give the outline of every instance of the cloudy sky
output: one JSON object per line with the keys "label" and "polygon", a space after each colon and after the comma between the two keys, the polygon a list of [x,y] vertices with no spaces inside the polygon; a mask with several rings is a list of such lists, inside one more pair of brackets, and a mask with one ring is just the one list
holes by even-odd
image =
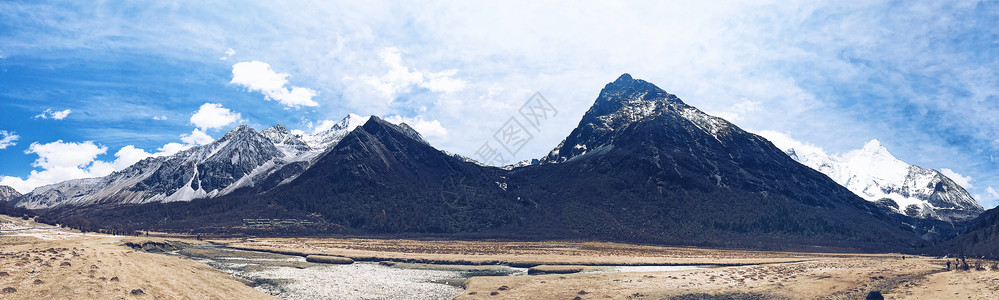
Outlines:
{"label": "cloudy sky", "polygon": [[471,1],[403,3],[262,1],[258,3],[72,1],[61,3],[2,1],[0,11],[0,179],[25,193],[35,186],[73,178],[104,175],[151,155],[164,155],[213,140],[240,123],[261,129],[278,123],[307,133],[351,113],[382,116],[412,125],[438,148],[470,156],[535,92],[540,92],[558,111],[513,159],[539,158],[549,152],[574,127],[604,85],[625,72],[654,83],[700,109],[725,118],[750,131],[789,138],[833,154],[855,150],[876,137],[901,160],[928,168],[943,169],[963,183],[983,206],[995,207],[999,196],[999,1],[738,1],[619,2]]}

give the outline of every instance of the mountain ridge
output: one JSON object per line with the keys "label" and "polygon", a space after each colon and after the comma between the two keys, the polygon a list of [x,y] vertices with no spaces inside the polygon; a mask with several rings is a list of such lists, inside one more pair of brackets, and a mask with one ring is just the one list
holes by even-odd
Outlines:
{"label": "mountain ridge", "polygon": [[31,209],[45,209],[65,205],[77,206],[98,204],[188,201],[200,198],[212,198],[240,191],[256,193],[284,183],[306,169],[327,148],[313,148],[310,144],[319,147],[330,147],[338,142],[349,131],[359,126],[358,121],[368,119],[350,113],[341,121],[324,130],[318,130],[311,135],[295,134],[280,124],[258,131],[246,125],[238,125],[218,139],[202,146],[196,146],[169,156],[151,157],[142,160],[126,168],[103,177],[70,180],[40,187],[16,198],[15,205]]}

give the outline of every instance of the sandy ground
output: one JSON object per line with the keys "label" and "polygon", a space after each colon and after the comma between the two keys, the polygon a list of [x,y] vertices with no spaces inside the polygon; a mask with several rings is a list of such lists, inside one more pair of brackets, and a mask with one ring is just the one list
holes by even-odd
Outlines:
{"label": "sandy ground", "polygon": [[475,277],[466,282],[466,291],[459,299],[495,298],[518,299],[632,299],[709,299],[715,297],[732,297],[727,299],[864,299],[870,291],[884,292],[885,299],[999,299],[999,271],[944,271],[944,260],[920,257],[898,258],[856,257],[807,262],[728,267],[683,271],[644,273],[573,274],[517,277]]}
{"label": "sandy ground", "polygon": [[[987,271],[955,271],[935,273],[913,281],[904,283],[902,287],[884,296],[891,299],[999,299],[999,270],[992,270],[991,268]],[[989,262],[990,265],[996,262]]]}
{"label": "sandy ground", "polygon": [[[135,251],[121,244],[127,241],[140,240],[136,238],[79,233],[0,215],[0,290],[0,298],[9,299],[273,299],[267,295],[254,289],[224,273],[194,260],[173,256]],[[9,292],[11,287],[17,292]]]}

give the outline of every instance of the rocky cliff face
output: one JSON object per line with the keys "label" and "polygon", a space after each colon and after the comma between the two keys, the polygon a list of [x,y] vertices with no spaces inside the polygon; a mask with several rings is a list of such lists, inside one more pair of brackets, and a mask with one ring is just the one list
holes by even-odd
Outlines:
{"label": "rocky cliff face", "polygon": [[0,202],[8,201],[12,200],[17,197],[21,196],[21,194],[11,187],[3,185],[0,185]]}

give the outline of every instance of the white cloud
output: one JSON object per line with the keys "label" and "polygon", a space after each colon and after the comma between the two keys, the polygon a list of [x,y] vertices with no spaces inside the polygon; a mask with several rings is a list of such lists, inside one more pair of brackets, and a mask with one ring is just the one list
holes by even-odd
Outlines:
{"label": "white cloud", "polygon": [[974,197],[983,207],[987,209],[995,207],[999,204],[999,192],[995,191],[997,190],[991,186],[988,186],[985,190],[985,195],[975,194]]}
{"label": "white cloud", "polygon": [[103,154],[107,151],[107,147],[95,144],[91,141],[87,141],[82,143],[64,142],[60,139],[55,142],[40,144],[36,142],[31,144],[25,153],[30,154],[35,153],[40,157],[34,161],[32,166],[50,169],[64,167],[84,167],[94,160],[98,155]]}
{"label": "white cloud", "polygon": [[8,147],[16,145],[16,141],[21,137],[12,132],[9,132],[5,130],[0,130],[0,149],[5,149]]}
{"label": "white cloud", "polygon": [[37,119],[41,118],[42,119],[46,119],[51,118],[57,120],[61,120],[67,117],[71,113],[70,109],[59,111],[54,111],[51,109],[47,109],[39,114],[33,117],[33,118]]}
{"label": "white cloud", "polygon": [[189,134],[185,134],[181,135],[181,141],[189,145],[204,145],[212,142],[214,139],[199,129],[195,129]]}
{"label": "white cloud", "polygon": [[227,108],[224,108],[221,104],[213,103],[204,103],[195,114],[191,115],[190,122],[199,128],[203,130],[220,128],[238,122],[242,114],[233,112]]}
{"label": "white cloud", "polygon": [[755,132],[756,134],[763,137],[768,140],[781,150],[785,151],[789,149],[793,149],[800,154],[820,154],[824,156],[827,156],[826,152],[820,147],[812,144],[799,141],[792,138],[789,134],[770,130],[762,130]]}
{"label": "white cloud", "polygon": [[320,105],[311,98],[318,96],[318,92],[307,88],[294,86],[289,89],[284,86],[288,84],[287,78],[291,74],[283,73],[278,73],[272,70],[269,64],[259,61],[252,61],[250,62],[242,62],[234,64],[232,70],[233,77],[231,83],[240,85],[245,87],[252,91],[259,91],[265,95],[267,100],[275,100],[288,107],[298,107],[302,106],[313,107]]}
{"label": "white cloud", "polygon": [[54,119],[59,120],[61,120],[65,118],[69,115],[71,111],[70,109],[65,109],[67,110],[59,111],[55,111],[51,113],[51,117]]}
{"label": "white cloud", "polygon": [[[383,64],[390,69],[382,75],[367,75],[359,76],[360,81],[372,87],[387,101],[394,101],[399,95],[409,92],[415,87],[421,87],[433,92],[439,92],[447,94],[462,90],[468,82],[454,77],[457,73],[456,69],[451,69],[438,72],[431,72],[411,69],[403,64],[400,49],[393,47],[382,49],[379,55]],[[344,76],[348,80],[354,80],[353,76]]]}
{"label": "white cloud", "polygon": [[310,127],[314,128],[313,129],[312,134],[317,134],[328,130],[338,123],[340,123],[338,121],[330,120],[324,120],[317,122],[319,123],[312,127],[310,122]]}
{"label": "white cloud", "polygon": [[757,101],[752,101],[743,97],[739,102],[731,106],[728,110],[714,114],[728,121],[733,122],[741,121],[745,115],[751,113],[755,112],[760,111],[760,107],[761,102]]}
{"label": "white cloud", "polygon": [[195,145],[186,144],[182,144],[174,142],[166,144],[156,150],[158,151],[154,156],[169,156],[191,148]]}
{"label": "white cloud", "polygon": [[418,116],[414,118],[403,117],[396,115],[384,117],[386,121],[397,124],[405,123],[421,134],[426,138],[439,138],[447,136],[447,131],[438,120],[425,120],[421,117]]}
{"label": "white cloud", "polygon": [[986,193],[994,199],[994,200],[999,199],[999,192],[998,192],[991,186],[990,186],[986,189]]}
{"label": "white cloud", "polygon": [[966,189],[970,189],[974,186],[970,183],[974,180],[969,176],[963,176],[952,170],[948,168],[941,168],[941,173]]}
{"label": "white cloud", "polygon": [[113,169],[109,168],[107,162],[93,163],[97,156],[106,153],[107,147],[95,144],[91,141],[78,143],[58,141],[44,144],[32,143],[24,153],[35,154],[39,157],[31,165],[42,170],[32,170],[26,179],[10,176],[5,176],[0,180],[0,184],[10,186],[23,193],[29,192],[36,187],[73,179],[103,176],[109,174]]}
{"label": "white cloud", "polygon": [[167,120],[167,117],[164,115],[160,115],[162,116],[155,116],[151,118],[154,120]]}
{"label": "white cloud", "polygon": [[146,158],[154,156],[155,155],[151,154],[140,148],[138,148],[132,145],[128,145],[118,150],[115,154],[116,158],[112,165],[116,171],[122,170]]}
{"label": "white cloud", "polygon": [[427,81],[420,83],[420,86],[428,89],[428,90],[436,92],[451,93],[459,91],[464,88],[467,82],[461,79],[453,78],[451,77],[457,74],[457,70],[453,69],[440,72],[427,74]]}
{"label": "white cloud", "polygon": [[221,60],[228,60],[231,56],[235,54],[236,52],[234,49],[230,48],[229,48],[225,51],[225,55],[222,57],[218,59]]}

